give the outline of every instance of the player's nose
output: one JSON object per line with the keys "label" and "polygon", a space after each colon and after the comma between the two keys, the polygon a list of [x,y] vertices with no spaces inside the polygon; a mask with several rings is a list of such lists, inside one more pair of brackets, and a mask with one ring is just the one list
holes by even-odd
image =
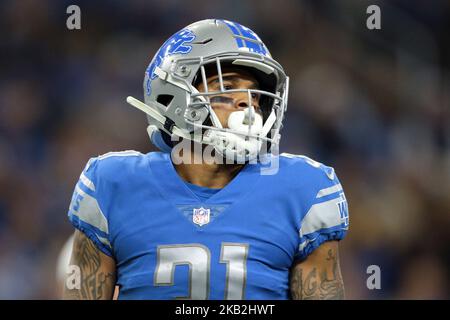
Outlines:
{"label": "player's nose", "polygon": [[255,109],[257,112],[259,109],[259,99],[250,96],[250,100],[247,92],[245,93],[240,93],[235,102],[237,108],[241,109],[245,109],[249,107],[250,105],[251,104]]}

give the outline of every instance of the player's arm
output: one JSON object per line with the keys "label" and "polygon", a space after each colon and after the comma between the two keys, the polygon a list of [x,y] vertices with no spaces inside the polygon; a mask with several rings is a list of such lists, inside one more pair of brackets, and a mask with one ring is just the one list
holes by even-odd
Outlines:
{"label": "player's arm", "polygon": [[69,288],[65,284],[63,297],[64,299],[89,300],[96,300],[100,299],[105,300],[112,299],[116,282],[116,268],[114,259],[100,251],[88,237],[78,230],[76,230],[71,258],[70,265],[78,266],[80,271],[80,279],[78,288]]}
{"label": "player's arm", "polygon": [[304,261],[298,262],[291,268],[290,285],[290,290],[292,299],[297,300],[307,300],[311,299],[318,300],[344,299],[344,285],[341,273],[338,252],[338,241],[329,241],[322,244],[307,257]]}

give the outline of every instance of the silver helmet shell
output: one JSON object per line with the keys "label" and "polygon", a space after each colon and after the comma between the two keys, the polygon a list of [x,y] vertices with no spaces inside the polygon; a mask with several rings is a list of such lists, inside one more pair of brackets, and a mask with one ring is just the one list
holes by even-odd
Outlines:
{"label": "silver helmet shell", "polygon": [[[209,101],[210,96],[219,92],[209,92],[205,84],[205,92],[199,92],[193,83],[201,81],[206,84],[206,70],[213,68],[221,79],[223,66],[234,66],[247,69],[257,75],[260,82],[268,84],[257,93],[264,95],[268,104],[266,111],[264,131],[254,138],[276,146],[279,142],[282,122],[287,106],[288,78],[280,64],[273,59],[268,49],[262,41],[252,30],[235,22],[217,19],[209,19],[196,22],[182,29],[170,37],[158,51],[150,63],[146,71],[143,85],[144,89],[144,100],[146,105],[154,106],[165,119],[164,123],[148,115],[148,132],[154,145],[163,151],[169,152],[173,146],[170,139],[174,134],[173,128],[175,127],[187,133],[183,138],[188,138],[198,128],[212,132],[227,133],[230,129],[222,127],[216,117]],[[214,144],[216,150],[228,158],[236,158],[236,150],[227,150],[226,143],[211,142],[205,139],[201,143]],[[219,93],[226,93],[230,90],[225,90],[221,81],[221,89]],[[246,160],[256,155],[243,154]],[[241,132],[230,132],[242,136],[247,136]]]}

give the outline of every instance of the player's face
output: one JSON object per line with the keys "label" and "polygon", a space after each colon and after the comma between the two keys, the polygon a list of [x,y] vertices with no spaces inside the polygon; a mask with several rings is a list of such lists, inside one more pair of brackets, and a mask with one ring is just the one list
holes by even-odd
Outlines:
{"label": "player's face", "polygon": [[[243,110],[247,108],[252,104],[256,112],[261,114],[259,103],[259,94],[255,93],[251,93],[251,99],[249,99],[248,91],[215,95],[210,97],[211,106],[219,119],[223,128],[228,128],[228,121],[229,115],[233,112]],[[222,72],[223,84],[225,90],[236,89],[259,89],[258,81],[249,73],[242,70],[231,70]],[[218,75],[214,75],[207,78],[208,91],[220,91],[220,83]],[[205,91],[203,82],[196,87],[200,92]]]}

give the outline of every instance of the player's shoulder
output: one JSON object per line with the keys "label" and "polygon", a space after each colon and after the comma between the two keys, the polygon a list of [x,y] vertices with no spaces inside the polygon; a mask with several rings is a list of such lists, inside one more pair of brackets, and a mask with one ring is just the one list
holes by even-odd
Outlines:
{"label": "player's shoulder", "polygon": [[143,153],[133,150],[126,150],[124,151],[115,151],[106,153],[93,158],[89,161],[93,164],[94,162],[98,167],[103,169],[107,171],[112,170],[123,169],[127,167],[133,166],[144,160],[145,155]]}
{"label": "player's shoulder", "polygon": [[324,164],[304,155],[297,155],[286,153],[282,153],[279,157],[279,161],[280,173],[283,178],[282,180],[296,188],[300,188],[304,191],[313,192],[338,185],[340,185],[340,182],[333,167]]}
{"label": "player's shoulder", "polygon": [[309,157],[304,155],[299,155],[287,153],[283,153],[279,155],[280,161],[280,168],[284,169],[287,173],[296,176],[298,175],[304,177],[326,178],[329,180],[334,180],[336,176],[334,168],[330,166],[328,166]]}
{"label": "player's shoulder", "polygon": [[146,154],[133,150],[110,152],[91,158],[90,158],[84,170],[86,172],[91,172],[97,179],[116,180],[139,171],[139,169],[144,169],[146,166]]}

